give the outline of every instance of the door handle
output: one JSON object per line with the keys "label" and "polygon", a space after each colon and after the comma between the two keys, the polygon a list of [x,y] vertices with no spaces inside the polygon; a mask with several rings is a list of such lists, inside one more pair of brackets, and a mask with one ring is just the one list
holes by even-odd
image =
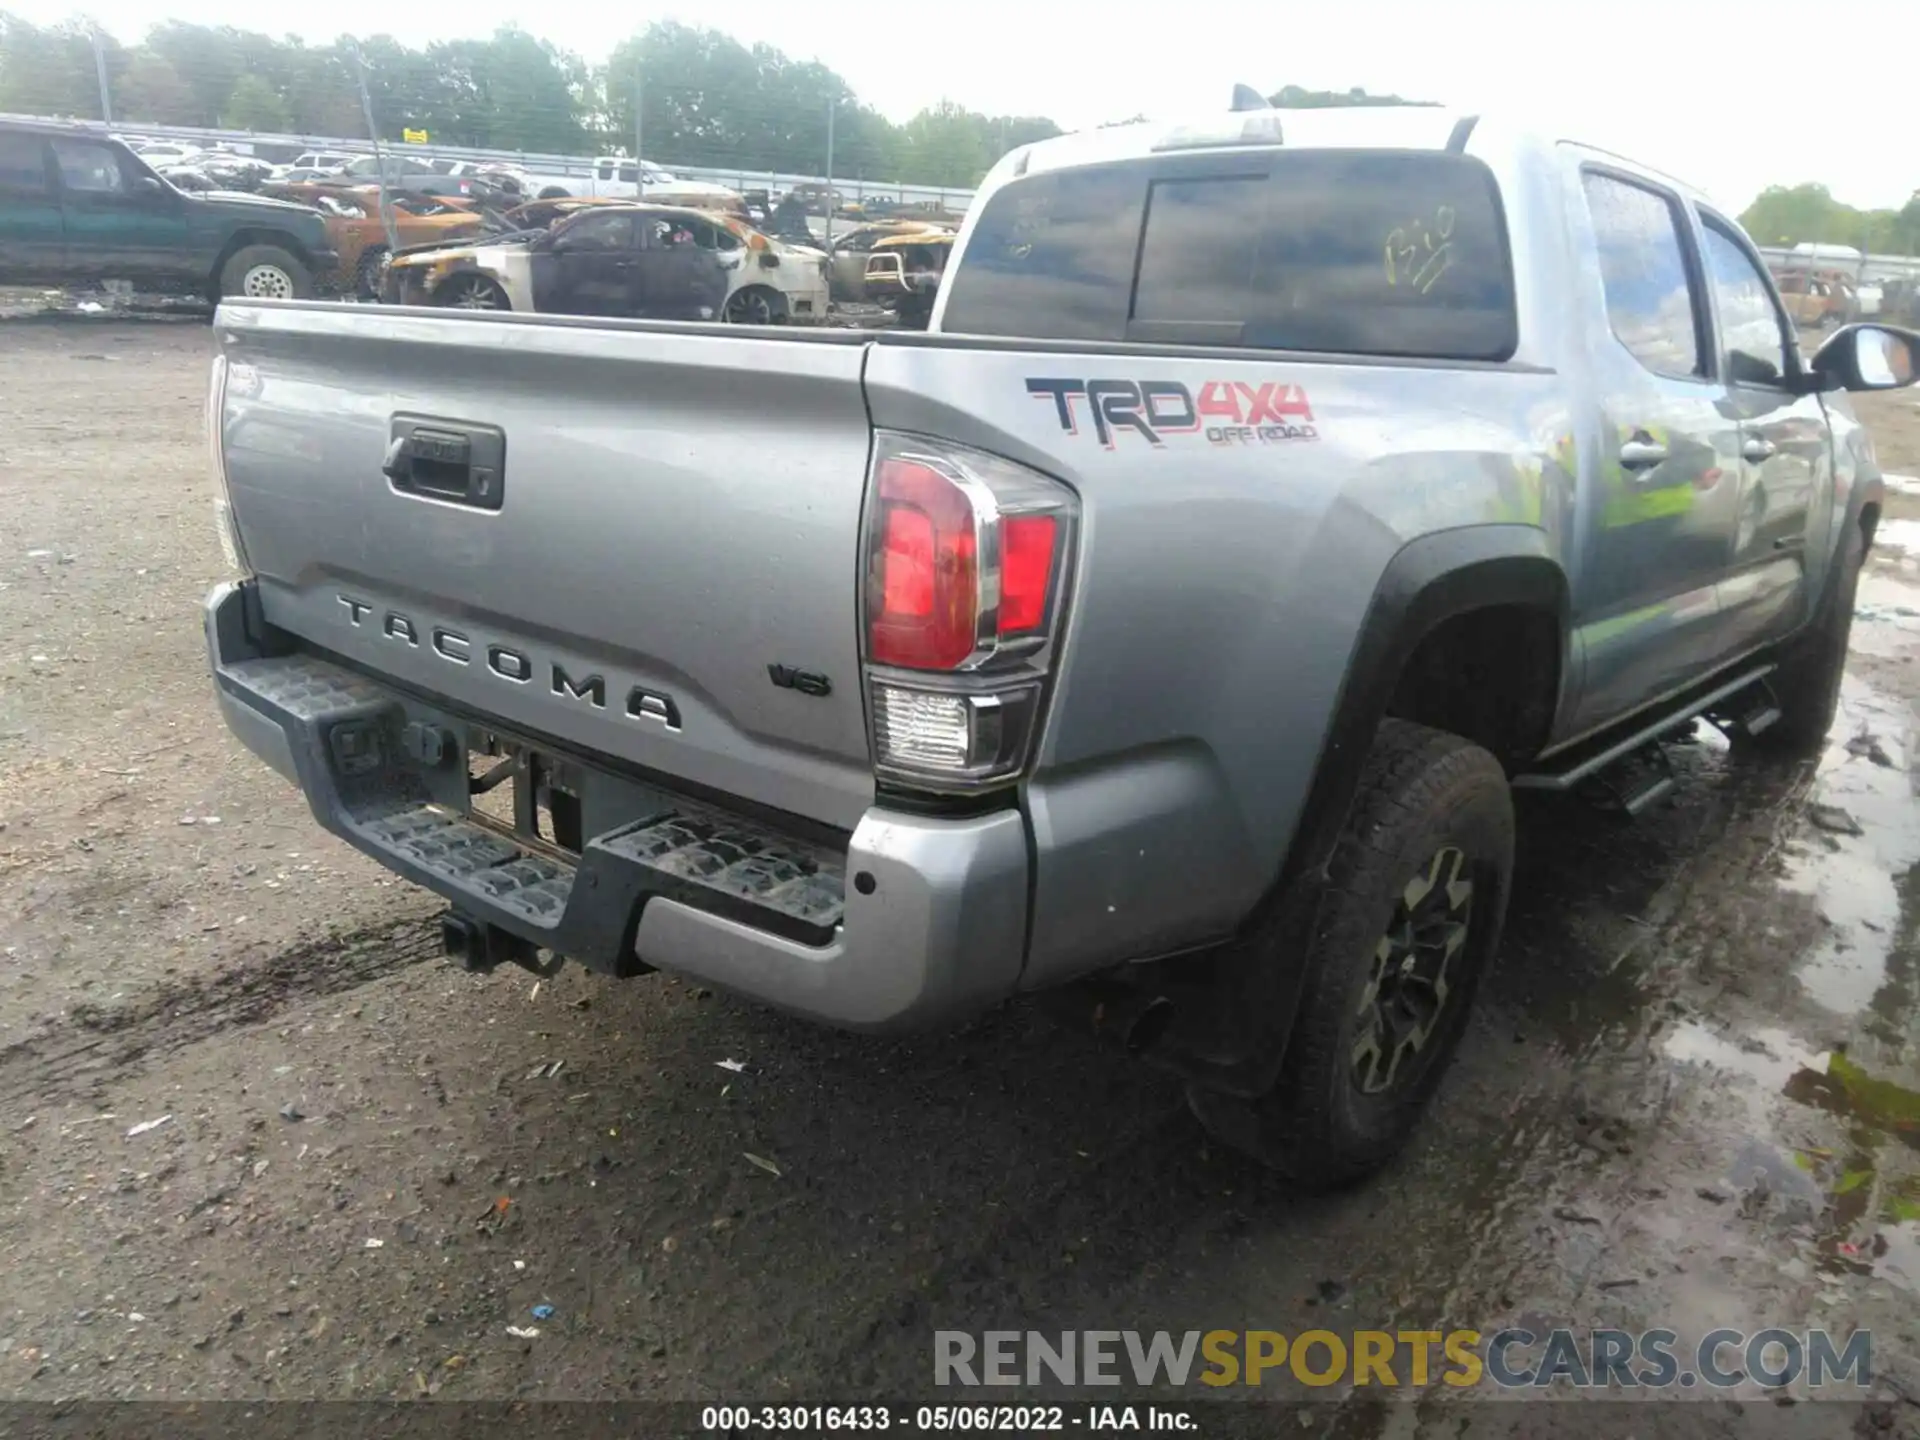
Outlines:
{"label": "door handle", "polygon": [[1763,462],[1773,457],[1777,452],[1777,446],[1772,442],[1760,437],[1753,437],[1745,440],[1742,445],[1742,457],[1749,462],[1756,463]]}
{"label": "door handle", "polygon": [[1633,438],[1623,443],[1619,453],[1619,461],[1623,468],[1629,470],[1649,469],[1666,461],[1669,457],[1668,446],[1648,439]]}

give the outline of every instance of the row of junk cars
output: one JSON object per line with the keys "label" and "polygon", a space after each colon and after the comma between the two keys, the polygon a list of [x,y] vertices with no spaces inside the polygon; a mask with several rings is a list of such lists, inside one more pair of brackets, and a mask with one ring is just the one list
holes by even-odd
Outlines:
{"label": "row of junk cars", "polygon": [[124,135],[116,137],[162,180],[191,199],[251,194],[310,207],[322,215],[334,259],[329,275],[314,277],[316,291],[369,301],[519,312],[763,324],[834,322],[924,328],[961,218],[939,206],[848,196],[824,183],[801,184],[780,195],[682,179],[649,163],[618,156],[596,159],[586,173],[542,175],[514,165],[426,158],[399,147],[377,155],[313,149],[280,166],[234,152]]}

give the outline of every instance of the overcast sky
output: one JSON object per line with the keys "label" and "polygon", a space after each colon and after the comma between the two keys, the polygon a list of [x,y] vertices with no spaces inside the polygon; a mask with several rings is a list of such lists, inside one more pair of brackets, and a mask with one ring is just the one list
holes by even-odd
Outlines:
{"label": "overcast sky", "polygon": [[[534,6],[522,0],[396,4],[391,0],[331,0],[314,7],[261,6],[256,0],[5,0],[5,7],[43,24],[83,8],[125,42],[166,18],[331,39],[340,33],[389,33],[410,44],[487,33],[510,22],[599,62],[620,39],[658,18],[715,26],[839,70],[864,100],[898,120],[943,97],[989,113],[1046,114],[1071,129],[1141,113],[1160,116],[1223,108],[1235,80],[1269,93],[1283,84],[1386,92],[1518,116],[1677,174],[1738,209],[1766,184],[1824,181],[1840,199],[1859,206],[1900,206],[1920,184],[1912,85],[1900,67],[1920,50],[1920,10],[1909,0],[1853,0],[1841,7],[1763,0],[1605,0],[1526,4],[1496,0],[1354,0],[1334,4],[1250,3],[1246,0],[956,0],[948,5],[867,0],[808,5],[789,0],[729,0],[724,4]],[[1880,54],[1901,56],[1891,72],[1875,68]]]}

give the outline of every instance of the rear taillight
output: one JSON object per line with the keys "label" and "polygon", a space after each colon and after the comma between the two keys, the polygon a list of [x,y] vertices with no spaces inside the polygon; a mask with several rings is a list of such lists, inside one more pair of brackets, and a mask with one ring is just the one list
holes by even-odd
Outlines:
{"label": "rear taillight", "polygon": [[213,361],[205,412],[206,439],[213,491],[216,528],[224,559],[230,570],[243,572],[248,568],[232,512],[224,453],[223,421],[229,374],[229,362],[226,356],[218,354]]}
{"label": "rear taillight", "polygon": [[866,651],[876,767],[881,774],[924,789],[974,790],[1016,778],[1026,763],[1063,608],[1078,503],[1071,489],[1043,475],[985,452],[892,432],[877,435],[871,480],[865,596]]}

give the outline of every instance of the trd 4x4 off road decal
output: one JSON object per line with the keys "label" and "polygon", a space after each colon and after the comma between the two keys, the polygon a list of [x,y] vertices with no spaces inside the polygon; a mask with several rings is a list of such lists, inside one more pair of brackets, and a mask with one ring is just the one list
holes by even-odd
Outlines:
{"label": "trd 4x4 off road decal", "polygon": [[1091,419],[1095,436],[1105,448],[1115,449],[1117,436],[1130,430],[1158,449],[1164,446],[1166,436],[1201,433],[1212,445],[1266,444],[1317,440],[1313,412],[1302,387],[1279,382],[1207,381],[1200,385],[1197,397],[1185,382],[1108,379],[1028,378],[1026,384],[1030,396],[1052,399],[1061,429],[1077,436],[1082,408]]}

